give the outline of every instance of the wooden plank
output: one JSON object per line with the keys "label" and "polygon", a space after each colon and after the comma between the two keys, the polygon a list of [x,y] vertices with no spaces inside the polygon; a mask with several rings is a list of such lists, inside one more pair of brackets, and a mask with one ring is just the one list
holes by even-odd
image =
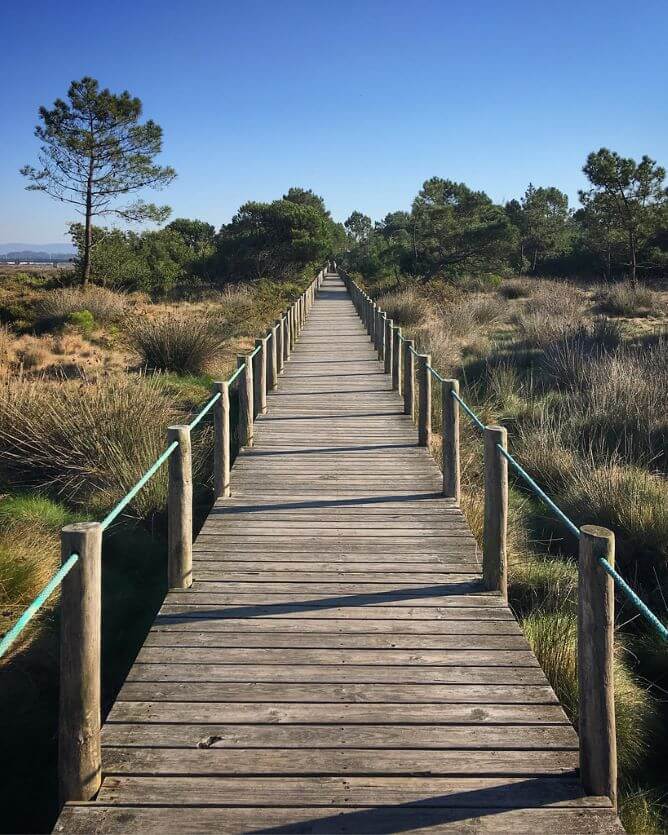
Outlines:
{"label": "wooden plank", "polygon": [[212,616],[197,616],[163,614],[158,617],[152,631],[171,632],[199,632],[203,630],[220,633],[231,632],[248,632],[304,634],[342,634],[425,635],[521,635],[521,631],[516,621],[511,617],[503,621],[496,620],[408,619],[401,618],[383,619],[352,617],[313,618],[308,615],[301,617],[230,617],[222,617],[217,613]]}
{"label": "wooden plank", "polygon": [[548,685],[518,685],[424,684],[416,685],[394,684],[356,684],[345,682],[340,684],[243,682],[225,683],[198,682],[196,686],[189,682],[147,682],[127,680],[119,693],[119,701],[230,702],[268,702],[273,705],[293,702],[313,705],[319,703],[383,703],[395,705],[404,704],[472,704],[477,706],[496,705],[557,705],[556,695]]}
{"label": "wooden plank", "polygon": [[346,748],[400,749],[407,748],[513,750],[552,749],[577,750],[577,736],[571,726],[566,724],[548,726],[522,725],[520,732],[516,726],[489,725],[402,725],[398,724],[350,725],[250,725],[162,723],[106,723],[102,733],[102,745],[142,747],[195,748],[225,747],[230,748],[283,748],[287,749]]}
{"label": "wooden plank", "polygon": [[352,810],[348,807],[331,807],[327,810],[319,810],[313,807],[299,808],[264,807],[248,809],[229,807],[210,808],[177,806],[159,807],[108,806],[103,804],[67,804],[54,831],[95,835],[99,833],[125,833],[132,831],[160,835],[170,831],[186,832],[192,835],[215,832],[220,834],[268,831],[287,833],[383,833],[401,831],[432,833],[446,831],[468,835],[472,833],[512,832],[516,835],[533,835],[537,832],[575,832],[584,835],[591,833],[618,833],[623,831],[613,813],[609,810],[585,809],[525,809],[511,810],[490,808],[482,815],[469,808],[430,809],[419,807],[398,808],[386,807]]}
{"label": "wooden plank", "polygon": [[476,808],[610,808],[610,802],[601,797],[586,797],[578,780],[571,778],[539,778],[529,781],[519,778],[441,778],[407,777],[234,778],[186,777],[158,778],[126,776],[106,777],[98,801],[111,805],[119,802],[142,804],[149,798],[151,803],[217,806],[228,804],[240,807],[257,806],[303,807],[356,806],[370,807],[397,804],[415,804],[421,807],[451,808],[465,805],[467,796],[475,799]]}
{"label": "wooden plank", "polygon": [[368,724],[372,723],[426,725],[453,723],[458,725],[507,724],[514,725],[567,725],[568,721],[560,705],[482,705],[454,703],[441,705],[380,703],[364,704],[316,704],[306,703],[279,705],[253,702],[205,702],[119,701],[114,705],[107,719],[108,723],[182,723],[185,718],[192,723],[233,724]]}

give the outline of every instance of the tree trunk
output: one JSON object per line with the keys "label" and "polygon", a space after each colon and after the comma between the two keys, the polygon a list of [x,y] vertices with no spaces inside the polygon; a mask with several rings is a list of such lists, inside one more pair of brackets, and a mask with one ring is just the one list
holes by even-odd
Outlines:
{"label": "tree trunk", "polygon": [[82,283],[84,287],[89,283],[91,272],[91,261],[92,239],[92,185],[94,162],[92,156],[89,165],[89,170],[86,199],[85,225],[83,263],[83,268]]}
{"label": "tree trunk", "polygon": [[630,284],[634,289],[637,285],[637,268],[636,243],[633,234],[629,234],[629,240],[631,261],[630,268]]}

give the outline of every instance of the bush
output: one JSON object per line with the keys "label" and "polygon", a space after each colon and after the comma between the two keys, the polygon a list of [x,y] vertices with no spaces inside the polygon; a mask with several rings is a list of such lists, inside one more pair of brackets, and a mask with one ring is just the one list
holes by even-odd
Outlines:
{"label": "bush", "polygon": [[536,610],[546,613],[554,613],[573,611],[577,597],[578,569],[574,564],[558,559],[525,555],[522,559],[509,563],[509,598],[513,609],[520,617]]}
{"label": "bush", "polygon": [[50,328],[62,326],[70,316],[87,312],[97,321],[107,323],[119,321],[126,313],[129,305],[127,299],[123,294],[114,292],[102,287],[92,286],[86,289],[78,288],[65,288],[48,291],[39,300],[36,306],[38,325],[43,328]]}
{"label": "bush", "polygon": [[578,386],[585,386],[588,368],[593,360],[606,354],[618,347],[621,341],[621,332],[616,324],[606,319],[600,319],[593,322],[567,324],[563,322],[559,333],[550,332],[549,326],[543,338],[543,346],[544,354],[543,365],[554,382],[559,385]]}
{"label": "bush", "polygon": [[642,317],[654,314],[660,315],[665,311],[660,299],[659,295],[646,286],[640,285],[634,287],[627,283],[619,283],[614,285],[597,287],[594,296],[599,311],[613,316]]}
{"label": "bush", "polygon": [[404,290],[395,292],[381,296],[377,301],[378,304],[396,324],[410,326],[418,324],[424,319],[430,308],[429,304],[421,294],[414,288],[409,288]]}
{"label": "bush", "polygon": [[[9,485],[37,487],[95,511],[111,506],[132,487],[139,477],[164,449],[166,428],[176,418],[171,405],[156,383],[145,378],[114,378],[51,383],[43,381],[14,380],[0,388],[0,475]],[[163,508],[166,494],[166,473],[164,467],[136,497],[131,506],[141,516]]]}
{"label": "bush", "polygon": [[189,317],[161,317],[154,320],[145,316],[131,324],[128,333],[131,345],[139,354],[144,365],[150,369],[176,372],[182,374],[200,375],[209,371],[221,355],[223,343],[211,323],[201,318]]}
{"label": "bush", "polygon": [[510,300],[514,299],[531,297],[536,283],[529,280],[521,278],[514,279],[507,279],[502,282],[498,289],[499,294],[506,299]]}
{"label": "bush", "polygon": [[13,356],[13,349],[14,337],[8,326],[0,324],[0,374],[1,374],[7,371],[11,365]]}
{"label": "bush", "polygon": [[91,334],[95,326],[95,320],[92,313],[88,310],[81,310],[69,314],[67,318],[67,323],[72,326],[81,333],[86,336]]}

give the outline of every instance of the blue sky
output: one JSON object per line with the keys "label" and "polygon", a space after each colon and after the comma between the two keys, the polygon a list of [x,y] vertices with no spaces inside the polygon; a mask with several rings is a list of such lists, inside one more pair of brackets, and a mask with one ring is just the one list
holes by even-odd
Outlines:
{"label": "blue sky", "polygon": [[424,180],[435,175],[466,182],[501,201],[521,194],[528,183],[559,186],[575,201],[586,153],[605,145],[631,157],[647,154],[668,166],[668,3],[652,0],[630,3],[613,0],[479,2],[370,0],[280,0],[163,2],[159,1],[7,3],[1,21],[0,76],[3,80],[0,140],[0,241],[54,242],[67,240],[63,232],[73,210],[25,189],[18,167],[37,158],[37,143],[32,134],[38,107],[64,95],[71,80],[89,74],[113,90],[128,89],[144,101],[145,115],[161,124],[165,134],[163,161],[176,167],[179,177],[157,200],[171,204],[175,216],[200,217],[220,226],[246,199],[276,199],[292,185],[314,188],[340,221],[357,208],[377,219],[393,209],[407,208]]}

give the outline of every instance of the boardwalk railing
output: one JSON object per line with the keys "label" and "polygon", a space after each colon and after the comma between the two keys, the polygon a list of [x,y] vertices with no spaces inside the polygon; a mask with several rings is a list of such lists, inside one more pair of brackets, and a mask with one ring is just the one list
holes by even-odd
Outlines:
{"label": "boardwalk railing", "polygon": [[102,521],[72,524],[63,528],[61,536],[61,567],[0,642],[0,658],[8,651],[34,616],[60,585],[60,655],[58,765],[60,802],[91,799],[99,789],[101,780],[101,562],[103,533],[164,464],[168,461],[168,580],[170,589],[188,588],[192,582],[192,470],[191,433],[212,409],[214,422],[214,498],[229,497],[232,453],[230,417],[230,389],[237,386],[239,404],[235,437],[240,447],[253,445],[253,424],[257,415],[265,413],[267,388],[277,388],[279,375],[290,356],[327,271],[322,269],[308,287],[256,343],[252,353],[237,355],[237,370],[227,380],[213,383],[213,395],[189,424],[167,427],[167,448]]}
{"label": "boardwalk railing", "polygon": [[585,790],[592,795],[607,795],[616,805],[617,775],[613,669],[614,661],[614,584],[621,591],[664,640],[668,640],[668,629],[640,599],[614,568],[615,539],[612,531],[593,525],[576,526],[540,487],[508,451],[506,428],[499,426],[486,426],[459,394],[459,380],[444,378],[431,364],[431,356],[417,351],[413,341],[404,337],[401,330],[359,285],[344,274],[346,285],[386,372],[391,375],[392,386],[404,399],[404,412],[416,420],[418,445],[429,446],[432,426],[432,377],[441,386],[443,494],[458,503],[460,498],[460,465],[459,410],[463,411],[483,437],[484,481],[483,580],[487,589],[498,591],[507,601],[507,563],[508,465],[579,541],[578,642],[577,656],[579,699],[580,771]]}

